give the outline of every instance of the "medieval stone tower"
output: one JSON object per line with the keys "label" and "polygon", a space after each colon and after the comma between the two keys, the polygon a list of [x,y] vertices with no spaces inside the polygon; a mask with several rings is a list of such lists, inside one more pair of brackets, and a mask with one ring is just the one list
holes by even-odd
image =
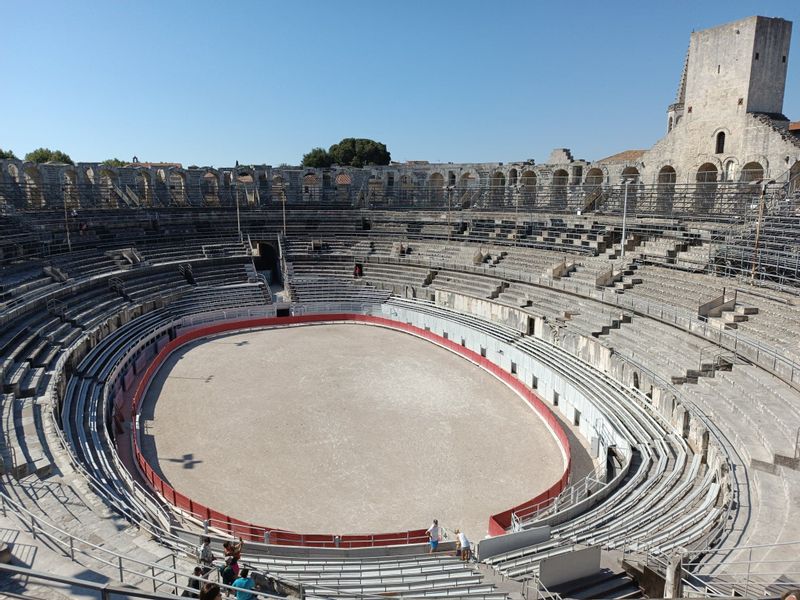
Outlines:
{"label": "medieval stone tower", "polygon": [[649,168],[667,166],[675,171],[677,181],[692,182],[754,180],[764,177],[776,177],[791,167],[797,159],[797,142],[784,136],[789,120],[782,115],[792,23],[784,19],[753,16],[724,25],[692,33],[675,103],[669,106],[667,113],[667,135],[642,158]]}

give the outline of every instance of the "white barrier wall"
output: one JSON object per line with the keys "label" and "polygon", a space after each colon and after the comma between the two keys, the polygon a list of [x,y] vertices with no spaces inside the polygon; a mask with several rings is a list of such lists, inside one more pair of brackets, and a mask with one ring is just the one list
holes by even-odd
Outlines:
{"label": "white barrier wall", "polygon": [[536,527],[521,531],[493,537],[482,540],[478,543],[478,556],[480,560],[485,560],[494,556],[500,554],[543,542],[550,539],[551,526],[547,526]]}
{"label": "white barrier wall", "polygon": [[575,424],[577,415],[576,410],[580,415],[579,431],[595,451],[595,458],[605,457],[608,447],[615,446],[619,452],[630,453],[628,441],[617,431],[616,425],[610,422],[605,414],[594,405],[592,401],[563,374],[556,371],[519,349],[490,335],[446,318],[420,313],[409,308],[390,305],[382,305],[381,316],[428,330],[462,345],[483,356],[511,373],[513,364],[518,378],[531,388],[555,412],[559,413],[566,421]]}
{"label": "white barrier wall", "polygon": [[573,547],[570,552],[549,557],[540,562],[539,578],[544,587],[551,588],[560,584],[597,574],[600,569],[601,550],[600,546],[584,547]]}

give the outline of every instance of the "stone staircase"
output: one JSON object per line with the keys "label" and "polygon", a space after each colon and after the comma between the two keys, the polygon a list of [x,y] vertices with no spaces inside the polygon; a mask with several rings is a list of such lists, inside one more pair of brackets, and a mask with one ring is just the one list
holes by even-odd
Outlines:
{"label": "stone staircase", "polygon": [[737,304],[731,309],[722,310],[718,316],[708,316],[708,324],[719,329],[738,329],[738,323],[740,323],[748,320],[750,315],[758,314],[758,307]]}

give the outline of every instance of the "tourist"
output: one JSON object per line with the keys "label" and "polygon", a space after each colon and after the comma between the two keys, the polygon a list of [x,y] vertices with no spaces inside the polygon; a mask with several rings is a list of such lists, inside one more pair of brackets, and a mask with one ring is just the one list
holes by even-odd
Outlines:
{"label": "tourist", "polygon": [[201,588],[201,583],[200,579],[203,575],[201,566],[196,566],[193,571],[193,575],[189,577],[187,587],[197,591],[186,590],[182,593],[182,597],[198,598],[199,592]]}
{"label": "tourist", "polygon": [[199,558],[199,562],[202,568],[202,575],[206,575],[212,568],[214,559],[210,546],[211,541],[209,537],[205,536],[202,539],[202,543],[198,550]]}
{"label": "tourist", "polygon": [[[229,556],[225,559],[225,563],[220,569],[220,576],[221,580],[224,585],[230,586],[237,577],[238,565],[237,563],[236,568],[232,565],[237,562],[234,557]],[[229,595],[229,591],[228,593],[225,595]]]}
{"label": "tourist", "polygon": [[199,594],[199,600],[222,600],[221,590],[220,586],[216,583],[207,582],[203,586]]}
{"label": "tourist", "polygon": [[232,586],[239,589],[236,592],[236,600],[252,600],[255,596],[255,595],[246,590],[251,590],[255,588],[255,582],[249,576],[249,568],[243,568],[239,577],[233,582]]}
{"label": "tourist", "polygon": [[437,549],[439,541],[441,537],[441,529],[438,524],[438,520],[434,518],[432,525],[426,530],[429,540],[429,554],[435,552]]}
{"label": "tourist", "polygon": [[460,551],[461,560],[466,561],[470,560],[471,556],[471,546],[470,542],[467,537],[464,533],[457,529],[456,531],[457,537],[457,544]]}
{"label": "tourist", "polygon": [[240,536],[238,543],[234,543],[226,540],[223,544],[224,553],[225,557],[231,556],[235,557],[238,561],[241,557],[243,546],[243,541]]}

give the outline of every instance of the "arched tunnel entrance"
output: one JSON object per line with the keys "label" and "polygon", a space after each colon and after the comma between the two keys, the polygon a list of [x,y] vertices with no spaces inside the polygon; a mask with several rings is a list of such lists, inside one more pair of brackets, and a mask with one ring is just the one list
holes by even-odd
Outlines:
{"label": "arched tunnel entrance", "polygon": [[270,283],[281,283],[282,280],[281,275],[280,262],[277,248],[275,243],[259,241],[257,242],[258,254],[253,257],[254,265],[259,272],[265,275]]}

